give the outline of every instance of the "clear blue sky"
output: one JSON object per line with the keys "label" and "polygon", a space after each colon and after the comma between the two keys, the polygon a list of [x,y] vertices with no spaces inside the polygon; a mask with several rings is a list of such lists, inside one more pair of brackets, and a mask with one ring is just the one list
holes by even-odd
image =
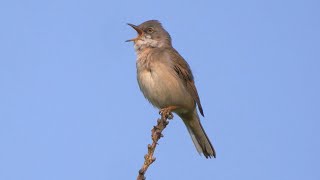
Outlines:
{"label": "clear blue sky", "polygon": [[185,1],[136,1],[74,0],[68,1],[10,0],[0,1],[0,180],[86,180],[135,179],[150,141],[150,130],[158,117],[158,112],[143,98],[136,81],[135,55],[132,43],[123,42],[137,35],[126,23],[138,24],[149,19],[158,19],[171,34],[174,46],[191,65],[206,117],[202,118],[202,122],[217,151],[217,158],[208,160],[197,153],[181,120],[176,116],[166,129],[155,154],[157,160],[147,172],[147,178],[154,180],[172,179],[231,180],[237,179],[252,180],[288,179],[293,180],[320,180],[320,154],[320,20],[319,1],[313,0],[219,1],[197,1],[192,3]]}

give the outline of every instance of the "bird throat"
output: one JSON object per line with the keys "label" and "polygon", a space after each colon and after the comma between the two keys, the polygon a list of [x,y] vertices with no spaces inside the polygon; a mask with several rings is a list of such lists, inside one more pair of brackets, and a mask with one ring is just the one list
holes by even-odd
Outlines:
{"label": "bird throat", "polygon": [[143,36],[141,37],[134,42],[134,47],[137,54],[139,54],[143,52],[143,51],[147,49],[152,48],[162,47],[163,45],[163,43],[162,42],[151,39],[151,37],[149,36]]}

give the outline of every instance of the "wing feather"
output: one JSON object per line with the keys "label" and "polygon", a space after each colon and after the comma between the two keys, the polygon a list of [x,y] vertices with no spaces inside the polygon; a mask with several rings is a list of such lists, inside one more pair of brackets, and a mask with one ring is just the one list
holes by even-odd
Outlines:
{"label": "wing feather", "polygon": [[175,50],[173,51],[165,51],[170,53],[171,60],[175,62],[174,65],[174,69],[176,72],[179,78],[183,81],[185,86],[187,90],[191,95],[195,101],[202,116],[204,116],[203,110],[198,93],[194,82],[194,78],[191,70],[188,64],[180,54]]}

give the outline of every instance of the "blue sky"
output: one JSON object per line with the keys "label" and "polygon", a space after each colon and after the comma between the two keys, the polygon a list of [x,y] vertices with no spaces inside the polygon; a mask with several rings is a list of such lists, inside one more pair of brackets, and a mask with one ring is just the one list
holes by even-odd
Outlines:
{"label": "blue sky", "polygon": [[157,159],[147,172],[147,179],[181,179],[224,180],[239,179],[254,180],[285,179],[298,180],[302,179],[319,180],[320,145],[319,116],[320,98],[320,20],[319,2],[310,0],[300,1],[249,1],[200,1],[194,2],[180,1],[108,1],[96,0],[46,1],[34,0],[24,1],[13,0],[0,2],[0,180],[78,180],[135,179],[150,141],[150,131],[158,116],[158,112],[143,98],[136,81],[135,55],[132,43],[123,42],[137,35],[126,23],[138,24],[149,19],[159,19],[172,36],[174,46],[188,62],[192,68],[206,117],[201,119],[204,127],[217,151],[217,158],[208,160],[198,155],[181,120],[176,116],[166,129],[155,154]]}

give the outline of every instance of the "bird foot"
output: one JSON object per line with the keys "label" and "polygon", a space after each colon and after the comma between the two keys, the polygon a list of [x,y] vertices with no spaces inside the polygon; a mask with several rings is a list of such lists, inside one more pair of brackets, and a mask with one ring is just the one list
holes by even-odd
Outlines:
{"label": "bird foot", "polygon": [[175,106],[171,106],[164,108],[160,109],[159,114],[163,117],[170,119],[173,119],[173,115],[172,112],[175,108],[176,109],[178,108]]}

